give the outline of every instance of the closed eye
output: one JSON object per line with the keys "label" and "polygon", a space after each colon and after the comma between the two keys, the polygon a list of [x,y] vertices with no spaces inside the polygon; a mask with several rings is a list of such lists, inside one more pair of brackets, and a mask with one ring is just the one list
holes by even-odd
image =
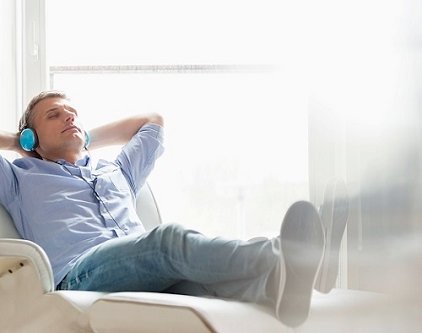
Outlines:
{"label": "closed eye", "polygon": [[57,117],[58,116],[58,112],[56,111],[50,111],[52,112],[48,112],[47,117],[47,119],[52,119]]}

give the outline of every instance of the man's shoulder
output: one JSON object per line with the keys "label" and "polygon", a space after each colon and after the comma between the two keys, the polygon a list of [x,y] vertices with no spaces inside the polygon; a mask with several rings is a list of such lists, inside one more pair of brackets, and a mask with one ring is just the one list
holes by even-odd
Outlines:
{"label": "man's shoulder", "polygon": [[13,165],[20,168],[26,169],[30,168],[34,166],[39,166],[41,161],[40,159],[32,157],[20,157],[22,158],[17,158],[14,160],[12,162]]}

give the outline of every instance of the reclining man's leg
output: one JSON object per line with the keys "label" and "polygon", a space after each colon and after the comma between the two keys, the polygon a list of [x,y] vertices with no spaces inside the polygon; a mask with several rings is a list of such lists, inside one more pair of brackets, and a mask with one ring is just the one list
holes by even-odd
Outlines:
{"label": "reclining man's leg", "polygon": [[[209,238],[195,231],[185,229],[178,224],[168,224],[160,226],[145,234],[128,236],[108,241],[96,247],[84,255],[76,264],[60,286],[66,289],[109,291],[163,291],[182,281],[190,281],[202,285],[209,294],[220,297],[229,297],[249,301],[262,301],[264,297],[261,291],[248,293],[246,289],[251,289],[249,284],[265,285],[266,279],[275,266],[279,256],[278,251],[273,245],[276,240],[250,243],[245,241],[235,240],[229,240],[222,238]],[[222,284],[214,289],[207,288],[217,283]],[[235,288],[228,287],[232,283]],[[244,284],[244,288],[238,287]]]}
{"label": "reclining man's leg", "polygon": [[320,265],[323,257],[325,238],[322,225],[317,210],[308,202],[302,201],[292,205],[286,214],[278,237],[251,242],[238,240],[229,240],[222,238],[209,238],[195,231],[185,229],[178,224],[168,224],[160,226],[147,233],[114,239],[97,246],[82,256],[57,288],[64,289],[107,291],[111,292],[126,291],[176,292],[191,295],[209,295],[224,298],[228,298],[273,305],[278,318],[284,323],[290,326],[299,326],[308,316],[312,292]]}

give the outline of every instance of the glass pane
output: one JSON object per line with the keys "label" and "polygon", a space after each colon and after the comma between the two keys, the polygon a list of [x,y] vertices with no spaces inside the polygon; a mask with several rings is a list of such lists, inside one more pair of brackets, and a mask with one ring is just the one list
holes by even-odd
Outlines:
{"label": "glass pane", "polygon": [[[301,48],[291,34],[292,28],[299,34],[304,33],[300,23],[295,23],[291,11],[299,10],[300,6],[287,5],[276,0],[218,0],[208,1],[186,0],[175,1],[165,0],[148,1],[128,0],[47,0],[47,49],[53,87],[67,91],[79,105],[88,128],[139,112],[157,111],[165,116],[166,124],[166,152],[158,162],[150,181],[158,200],[165,222],[178,222],[207,233],[247,238],[259,235],[273,236],[277,234],[283,216],[288,206],[295,200],[309,198],[306,100],[303,79],[306,69],[296,51]],[[171,65],[188,65],[192,64],[217,65],[267,65],[277,67],[274,71],[206,72],[196,71],[163,73],[139,72],[130,73],[66,72],[66,66],[77,66]],[[117,146],[113,153],[110,149],[95,153],[112,155],[118,150]],[[59,66],[64,66],[65,71],[54,72]]]}
{"label": "glass pane", "polygon": [[[141,112],[157,111],[164,115],[166,123],[166,152],[159,160],[150,180],[159,203],[165,222],[177,222],[207,233],[247,238],[258,235],[272,236],[277,234],[283,216],[288,206],[295,200],[308,198],[308,177],[306,107],[292,80],[283,80],[275,73],[203,73],[119,74],[54,74],[54,88],[65,90],[73,97],[88,128],[122,117]],[[111,154],[110,148],[100,154]]]}
{"label": "glass pane", "polygon": [[208,1],[186,0],[158,0],[150,1],[128,0],[47,0],[47,37],[50,45],[48,57],[51,65],[121,64],[125,63],[148,64],[189,63],[277,63],[285,51],[283,35],[289,35],[289,29],[285,29],[288,14],[282,8],[279,0],[218,0]]}

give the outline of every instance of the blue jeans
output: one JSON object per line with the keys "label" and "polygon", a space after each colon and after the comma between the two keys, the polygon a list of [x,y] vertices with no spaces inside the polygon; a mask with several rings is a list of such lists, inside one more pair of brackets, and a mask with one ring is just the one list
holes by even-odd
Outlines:
{"label": "blue jeans", "polygon": [[222,238],[209,238],[195,231],[185,229],[178,224],[164,224],[146,233],[127,236],[110,240],[93,248],[83,255],[58,286],[57,289],[68,290],[83,290],[117,292],[122,291],[135,291],[166,292],[190,295],[207,295],[263,303],[274,302],[273,288],[268,288],[268,283],[273,283],[276,265],[279,259],[279,249],[274,240],[247,241],[229,240]]}

